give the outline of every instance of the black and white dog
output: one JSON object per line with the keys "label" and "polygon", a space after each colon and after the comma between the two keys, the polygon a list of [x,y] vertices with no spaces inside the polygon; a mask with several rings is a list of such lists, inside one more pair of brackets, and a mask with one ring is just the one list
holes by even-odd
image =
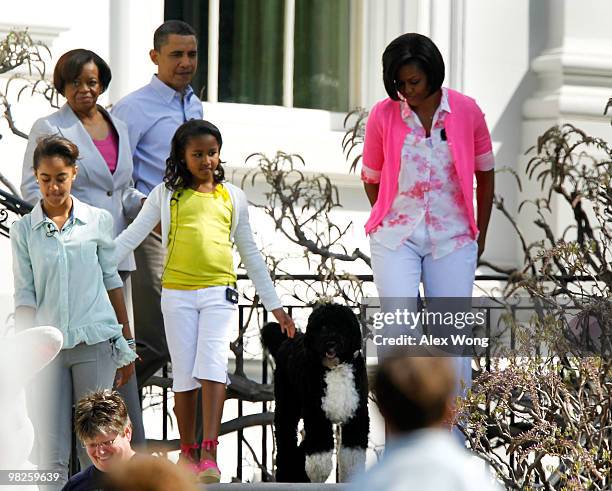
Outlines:
{"label": "black and white dog", "polygon": [[[321,304],[314,309],[309,318],[305,334],[299,333],[291,340],[281,332],[277,323],[269,323],[264,326],[261,333],[262,343],[275,359],[274,390],[276,405],[274,422],[277,449],[276,464],[276,480],[280,482],[325,482],[332,471],[332,455],[334,448],[333,424],[341,425],[341,447],[338,452],[339,477],[341,482],[347,481],[349,476],[364,468],[369,429],[369,419],[367,403],[368,387],[365,360],[361,353],[362,340],[359,322],[352,310],[346,306],[335,304]],[[302,417],[304,422],[304,437],[301,445],[297,445],[297,426]]]}

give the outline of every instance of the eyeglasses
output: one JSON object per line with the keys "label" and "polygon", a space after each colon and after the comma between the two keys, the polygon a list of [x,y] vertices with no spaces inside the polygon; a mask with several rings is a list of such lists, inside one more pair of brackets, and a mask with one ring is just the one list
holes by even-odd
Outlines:
{"label": "eyeglasses", "polygon": [[115,442],[119,437],[119,435],[117,435],[114,439],[97,443],[90,443],[82,444],[82,447],[92,452],[99,449],[100,448],[106,450],[111,449]]}

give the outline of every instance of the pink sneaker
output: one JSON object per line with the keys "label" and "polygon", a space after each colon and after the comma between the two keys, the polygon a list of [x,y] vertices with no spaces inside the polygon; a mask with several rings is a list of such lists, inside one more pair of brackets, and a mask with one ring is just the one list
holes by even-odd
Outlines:
{"label": "pink sneaker", "polygon": [[198,482],[205,484],[212,484],[219,483],[221,478],[221,473],[218,467],[216,462],[212,460],[203,460],[199,462]]}
{"label": "pink sneaker", "polygon": [[196,443],[192,444],[180,444],[180,452],[178,462],[179,466],[180,465],[195,475],[199,475],[199,465],[197,451],[201,446]]}

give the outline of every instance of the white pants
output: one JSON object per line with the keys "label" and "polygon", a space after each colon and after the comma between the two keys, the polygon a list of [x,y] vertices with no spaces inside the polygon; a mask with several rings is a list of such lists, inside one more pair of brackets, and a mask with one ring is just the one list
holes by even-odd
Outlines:
{"label": "white pants", "polygon": [[200,380],[208,380],[223,383],[228,383],[227,371],[230,337],[234,326],[237,306],[226,299],[226,285],[193,290],[178,290],[162,288],[161,309],[163,314],[166,337],[172,364],[173,382],[173,391],[178,392],[193,390],[200,387]]}
{"label": "white pants", "polygon": [[[381,302],[381,311],[390,312],[399,309],[416,310],[416,299],[419,294],[419,285],[422,279],[425,298],[456,297],[471,298],[477,263],[478,242],[474,241],[459,249],[438,259],[433,258],[430,237],[422,220],[410,238],[395,250],[387,248],[374,239],[370,239],[372,271]],[[458,384],[456,394],[463,396],[471,385],[471,358],[453,358],[457,373]]]}

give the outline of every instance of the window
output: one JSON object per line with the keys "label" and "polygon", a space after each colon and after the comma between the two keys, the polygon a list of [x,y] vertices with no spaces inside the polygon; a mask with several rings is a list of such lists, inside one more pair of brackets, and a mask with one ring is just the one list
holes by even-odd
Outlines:
{"label": "window", "polygon": [[[170,0],[165,2],[165,19],[182,19],[191,24],[199,34],[199,68],[193,83],[194,89],[204,100],[241,103],[282,105],[292,107],[323,109],[333,111],[347,111],[349,106],[349,82],[351,1],[346,0]],[[208,46],[216,48],[209,51]]]}
{"label": "window", "polygon": [[228,102],[283,105],[283,10],[284,0],[222,0],[220,4],[219,27],[219,80],[218,97],[219,101]]}
{"label": "window", "polygon": [[350,0],[296,0],[295,7],[294,65],[293,84],[294,106],[308,108],[322,108],[334,111],[347,111],[349,103],[349,78]]}

